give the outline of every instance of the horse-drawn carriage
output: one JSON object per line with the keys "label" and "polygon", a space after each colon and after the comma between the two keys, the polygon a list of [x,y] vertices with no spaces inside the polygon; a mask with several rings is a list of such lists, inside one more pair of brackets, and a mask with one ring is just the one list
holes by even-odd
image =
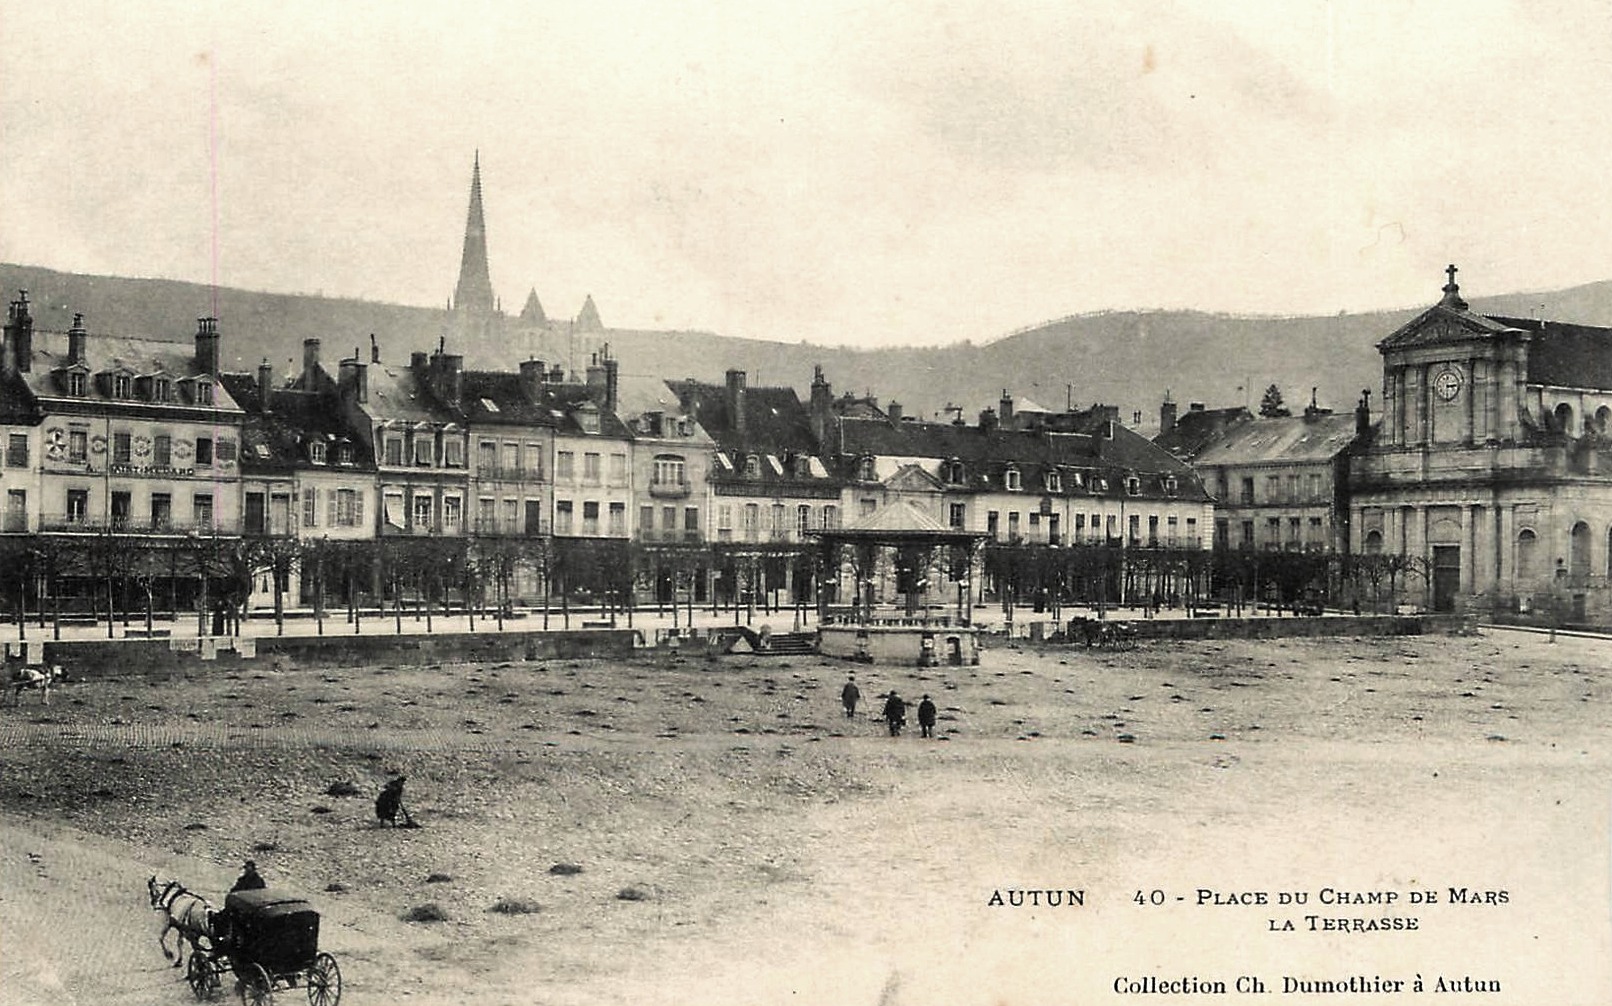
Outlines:
{"label": "horse-drawn carriage", "polygon": [[1133,649],[1137,646],[1138,630],[1130,621],[1108,621],[1078,616],[1069,620],[1065,638],[1070,642],[1083,642],[1087,648],[1124,649]]}
{"label": "horse-drawn carriage", "polygon": [[191,953],[186,980],[199,1000],[208,1000],[220,990],[222,974],[233,973],[243,1003],[260,1006],[273,1003],[275,991],[304,987],[310,1006],[338,1006],[343,981],[335,957],[318,950],[319,915],[306,900],[271,888],[229,893],[223,911],[212,914],[213,931],[209,950]]}

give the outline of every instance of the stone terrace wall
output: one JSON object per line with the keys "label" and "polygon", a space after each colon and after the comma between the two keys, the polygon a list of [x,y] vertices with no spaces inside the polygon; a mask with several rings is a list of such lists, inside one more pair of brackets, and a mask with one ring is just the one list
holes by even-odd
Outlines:
{"label": "stone terrace wall", "polygon": [[[244,656],[232,650],[219,649],[207,659],[200,648],[173,650],[169,639],[54,641],[44,643],[44,662],[59,664],[70,678],[154,675],[234,669],[257,669],[275,666],[346,666],[379,663],[402,665],[477,662],[507,662],[542,659],[622,658],[632,655],[640,635],[631,629],[535,632],[471,633],[302,637],[256,637],[255,656]],[[213,643],[230,646],[233,641],[222,637]]]}
{"label": "stone terrace wall", "polygon": [[[1418,616],[1323,616],[1173,619],[1128,619],[1140,639],[1259,639],[1297,637],[1418,635],[1427,632],[1453,632],[1461,630],[1461,619]],[[1110,618],[1110,622],[1126,620]]]}

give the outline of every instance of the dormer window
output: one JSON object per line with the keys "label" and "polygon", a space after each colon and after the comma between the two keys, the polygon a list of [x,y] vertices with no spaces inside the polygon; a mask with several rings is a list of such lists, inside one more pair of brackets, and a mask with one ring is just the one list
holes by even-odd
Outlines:
{"label": "dormer window", "polygon": [[196,382],[195,389],[195,396],[198,404],[210,406],[214,404],[214,391],[212,382],[204,380]]}
{"label": "dormer window", "polygon": [[310,461],[315,464],[324,464],[326,461],[326,447],[324,443],[315,441],[310,443],[309,448]]}
{"label": "dormer window", "polygon": [[1135,496],[1140,494],[1141,486],[1141,481],[1139,477],[1135,476],[1130,476],[1126,478],[1126,491],[1128,495]]}
{"label": "dormer window", "polygon": [[1046,489],[1049,493],[1061,493],[1063,488],[1062,483],[1061,473],[1055,471],[1051,471],[1047,473],[1045,481]]}
{"label": "dormer window", "polygon": [[351,444],[343,443],[337,446],[337,463],[343,465],[351,465],[353,462],[353,449]]}
{"label": "dormer window", "polygon": [[171,401],[171,381],[164,377],[153,378],[152,387],[152,398],[153,402],[165,403]]}
{"label": "dormer window", "polygon": [[112,380],[112,393],[114,398],[126,399],[131,397],[131,377],[125,374],[114,374]]}
{"label": "dormer window", "polygon": [[1172,497],[1177,495],[1178,489],[1177,479],[1173,476],[1167,476],[1164,481],[1164,488],[1165,494]]}
{"label": "dormer window", "polygon": [[871,457],[866,457],[860,460],[858,474],[858,478],[863,481],[876,481],[877,475],[875,459]]}
{"label": "dormer window", "polygon": [[803,478],[809,477],[811,473],[810,458],[806,455],[798,455],[792,459],[792,465],[794,476]]}
{"label": "dormer window", "polygon": [[1004,480],[1006,489],[1010,491],[1022,491],[1022,477],[1020,471],[1016,468],[1008,468],[1005,473]]}
{"label": "dormer window", "polygon": [[758,455],[754,454],[746,455],[744,473],[745,477],[750,478],[756,478],[760,476],[760,460]]}
{"label": "dormer window", "polygon": [[83,372],[72,371],[67,373],[66,378],[67,394],[74,397],[84,397],[86,393],[86,376]]}
{"label": "dormer window", "polygon": [[943,467],[943,477],[945,482],[955,485],[961,485],[964,481],[964,468],[962,462],[954,459],[946,462]]}

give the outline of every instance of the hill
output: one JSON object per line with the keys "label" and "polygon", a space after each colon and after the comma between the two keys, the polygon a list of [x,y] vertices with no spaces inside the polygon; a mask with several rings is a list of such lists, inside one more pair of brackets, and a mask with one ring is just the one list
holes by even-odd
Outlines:
{"label": "hill", "polygon": [[[473,338],[453,335],[453,317],[444,310],[314,296],[264,293],[164,280],[81,275],[0,263],[0,287],[29,290],[40,328],[65,331],[74,312],[83,312],[91,333],[112,333],[189,341],[197,317],[216,313],[221,320],[223,361],[228,369],[249,370],[265,357],[279,369],[300,358],[304,338],[321,338],[327,363],[366,347],[373,332],[387,361],[405,361],[411,351],[433,349],[444,334],[473,368],[502,368],[533,357],[582,369],[590,354],[608,342],[624,373],[719,381],[728,367],[746,370],[751,384],[793,385],[804,395],[818,363],[838,391],[873,392],[884,403],[900,401],[908,413],[931,415],[951,402],[963,405],[970,420],[1005,389],[1050,408],[1102,402],[1119,405],[1127,420],[1134,409],[1150,424],[1167,388],[1177,402],[1206,401],[1212,406],[1256,403],[1271,382],[1281,387],[1290,406],[1304,405],[1314,386],[1322,405],[1350,409],[1363,388],[1377,396],[1381,378],[1376,343],[1423,308],[1321,317],[1245,317],[1190,311],[1106,312],[1066,317],[981,343],[874,349],[741,339],[707,332],[612,329],[582,333],[565,321],[534,328],[511,317],[496,335]],[[1612,322],[1611,280],[1563,290],[1473,299],[1476,310],[1524,317],[1536,315],[1591,324]]]}

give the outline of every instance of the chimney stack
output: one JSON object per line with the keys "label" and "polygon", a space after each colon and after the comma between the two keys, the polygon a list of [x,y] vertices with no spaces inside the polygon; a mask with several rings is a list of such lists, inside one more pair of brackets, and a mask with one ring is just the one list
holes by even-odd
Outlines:
{"label": "chimney stack", "polygon": [[270,400],[273,389],[273,368],[265,357],[257,369],[257,388],[261,411],[268,412],[270,408]]}
{"label": "chimney stack", "polygon": [[809,410],[813,432],[821,450],[826,450],[829,424],[832,417],[833,395],[831,385],[826,380],[821,365],[815,365],[810,394]]}
{"label": "chimney stack", "polygon": [[219,337],[216,318],[199,318],[195,340],[195,364],[198,372],[216,376],[219,371]]}
{"label": "chimney stack", "polygon": [[538,360],[528,360],[520,363],[519,370],[522,386],[526,395],[535,402],[541,400],[546,373],[544,361]]}
{"label": "chimney stack", "polygon": [[411,353],[410,364],[410,369],[418,374],[426,370],[428,366],[428,356],[426,352],[422,351],[415,351]]}
{"label": "chimney stack", "polygon": [[563,366],[558,363],[554,363],[549,372],[548,379],[549,383],[556,384],[560,384],[564,383],[565,377],[565,371]]}
{"label": "chimney stack", "polygon": [[999,416],[1001,424],[1004,428],[1012,428],[1014,401],[1008,390],[1004,388],[999,402],[1000,410]]}
{"label": "chimney stack", "polygon": [[463,385],[463,356],[459,354],[444,354],[441,358],[441,378],[439,395],[451,406],[456,409],[461,405]]}
{"label": "chimney stack", "polygon": [[1178,415],[1177,405],[1172,401],[1168,391],[1160,409],[1160,434],[1166,434],[1173,430],[1177,423]]}
{"label": "chimney stack", "polygon": [[901,405],[898,401],[892,400],[887,407],[887,416],[892,423],[900,423],[903,418],[903,409]]}
{"label": "chimney stack", "polygon": [[744,436],[746,431],[745,408],[746,372],[735,368],[730,368],[725,375],[726,402],[732,427],[739,436]]}
{"label": "chimney stack", "polygon": [[370,361],[373,364],[378,364],[381,362],[380,357],[380,352],[375,334],[371,332],[370,337],[371,350]]}
{"label": "chimney stack", "polygon": [[318,391],[317,378],[319,368],[320,340],[316,338],[308,338],[303,341],[302,390],[309,392]]}
{"label": "chimney stack", "polygon": [[982,432],[991,433],[997,429],[998,421],[997,413],[994,409],[987,407],[980,412],[979,417],[979,427]]}
{"label": "chimney stack", "polygon": [[603,363],[605,374],[604,410],[611,413],[616,412],[618,404],[619,378],[619,364],[616,359],[607,355]]}
{"label": "chimney stack", "polygon": [[1371,424],[1369,398],[1371,392],[1367,389],[1363,389],[1356,411],[1356,436],[1364,439],[1370,432]]}
{"label": "chimney stack", "polygon": [[68,332],[69,339],[68,360],[69,364],[83,364],[87,361],[86,350],[87,333],[83,323],[83,313],[75,313],[72,326]]}
{"label": "chimney stack", "polygon": [[338,386],[344,397],[351,395],[352,400],[359,404],[367,404],[367,366],[355,354],[353,358],[340,360]]}

